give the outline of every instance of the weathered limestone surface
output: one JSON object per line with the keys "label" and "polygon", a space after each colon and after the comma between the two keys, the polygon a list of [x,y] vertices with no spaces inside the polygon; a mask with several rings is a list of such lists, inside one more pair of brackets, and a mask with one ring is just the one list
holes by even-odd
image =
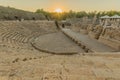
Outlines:
{"label": "weathered limestone surface", "polygon": [[110,28],[105,28],[102,33],[100,37],[99,41],[104,43],[105,44],[110,46],[118,50],[120,50],[120,28],[117,28],[119,29],[108,27]]}
{"label": "weathered limestone surface", "polygon": [[98,25],[94,26],[90,26],[88,29],[89,33],[88,35],[93,38],[96,39],[98,39],[100,35],[101,34],[103,29],[102,26]]}
{"label": "weathered limestone surface", "polygon": [[81,25],[80,29],[80,33],[84,34],[88,34],[87,27],[89,26],[86,24],[82,25]]}

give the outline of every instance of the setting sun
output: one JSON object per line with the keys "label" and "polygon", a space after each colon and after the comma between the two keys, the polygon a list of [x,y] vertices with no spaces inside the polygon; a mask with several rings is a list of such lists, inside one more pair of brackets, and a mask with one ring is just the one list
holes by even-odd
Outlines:
{"label": "setting sun", "polygon": [[54,12],[61,13],[63,12],[62,9],[58,8],[54,10],[56,11]]}

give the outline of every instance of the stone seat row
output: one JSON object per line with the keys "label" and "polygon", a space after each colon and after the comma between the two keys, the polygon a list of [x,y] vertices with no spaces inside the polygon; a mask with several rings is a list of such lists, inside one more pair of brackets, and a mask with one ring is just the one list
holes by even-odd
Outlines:
{"label": "stone seat row", "polygon": [[3,31],[0,35],[0,40],[1,44],[5,44],[5,45],[17,48],[23,47],[27,44],[29,43],[29,37],[27,37],[23,35],[16,32],[8,32],[4,31],[6,32]]}
{"label": "stone seat row", "polygon": [[[23,48],[24,46],[25,44],[25,46],[28,45],[30,46],[32,41],[37,37],[43,34],[50,33],[56,31],[56,27],[54,23],[55,22],[51,22],[37,21],[24,21],[20,22],[14,21],[0,21],[0,45],[4,45],[3,46],[5,45],[11,47],[19,48]],[[52,25],[54,26],[51,26]]]}

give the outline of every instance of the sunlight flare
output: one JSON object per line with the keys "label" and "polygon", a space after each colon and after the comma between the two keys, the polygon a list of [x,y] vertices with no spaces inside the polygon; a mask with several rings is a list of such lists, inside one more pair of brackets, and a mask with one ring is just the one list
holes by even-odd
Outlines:
{"label": "sunlight flare", "polygon": [[54,12],[61,13],[63,12],[62,9],[58,8],[54,10],[56,11]]}

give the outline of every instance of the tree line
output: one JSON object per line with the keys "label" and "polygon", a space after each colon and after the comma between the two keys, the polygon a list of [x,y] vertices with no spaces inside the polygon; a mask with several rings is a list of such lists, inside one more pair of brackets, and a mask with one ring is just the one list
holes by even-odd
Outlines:
{"label": "tree line", "polygon": [[42,9],[37,9],[35,13],[40,13],[44,14],[47,19],[51,19],[60,20],[65,20],[69,18],[80,18],[84,17],[93,18],[95,16],[98,18],[102,16],[109,15],[107,16],[120,15],[120,11],[98,11],[88,12],[82,11],[78,12],[70,10],[69,12],[55,13],[57,12],[49,12]]}

